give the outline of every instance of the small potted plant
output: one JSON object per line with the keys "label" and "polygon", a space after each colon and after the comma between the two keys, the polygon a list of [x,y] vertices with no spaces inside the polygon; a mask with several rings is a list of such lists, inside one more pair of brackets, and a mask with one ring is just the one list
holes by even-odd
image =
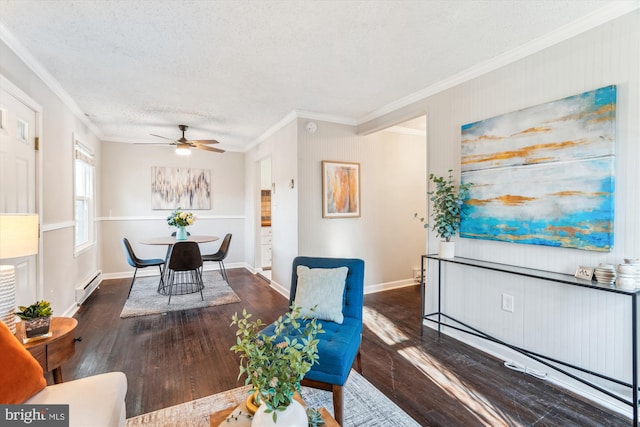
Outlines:
{"label": "small potted plant", "polygon": [[[439,246],[439,256],[442,258],[453,258],[455,254],[455,248],[454,243],[450,240],[459,232],[461,216],[464,214],[463,205],[469,194],[472,183],[460,184],[457,190],[452,176],[452,169],[448,169],[448,178],[440,177],[433,174],[429,174],[429,179],[436,185],[436,189],[427,193],[433,203],[433,208],[430,216],[432,217],[431,227],[438,237],[442,239]],[[425,228],[430,227],[429,223],[425,222],[425,218],[419,218],[417,212],[414,217],[424,223]]]}
{"label": "small potted plant", "polygon": [[186,227],[191,225],[197,220],[197,216],[191,212],[185,212],[180,210],[180,206],[167,217],[167,222],[169,226],[173,226],[177,227],[176,240],[186,240],[188,235]]}
{"label": "small potted plant", "polygon": [[49,334],[50,324],[50,320],[53,313],[49,302],[42,300],[44,301],[39,301],[29,306],[19,306],[20,312],[14,313],[23,320],[25,324],[25,336],[28,339]]}
{"label": "small potted plant", "polygon": [[245,384],[251,384],[257,395],[260,405],[253,418],[252,426],[279,425],[307,425],[308,421],[307,411],[293,397],[295,392],[300,390],[300,383],[305,375],[318,360],[316,335],[323,332],[322,325],[313,318],[300,317],[300,307],[292,306],[290,311],[274,322],[274,333],[267,335],[263,331],[266,325],[259,320],[251,321],[252,315],[243,310],[241,318],[237,313],[233,315],[231,325],[237,325],[237,342],[230,350],[240,354],[239,378],[246,374]]}

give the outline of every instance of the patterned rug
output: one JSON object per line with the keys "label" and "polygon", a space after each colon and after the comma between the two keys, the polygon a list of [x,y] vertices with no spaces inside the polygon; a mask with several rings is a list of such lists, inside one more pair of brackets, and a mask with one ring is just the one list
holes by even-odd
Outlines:
{"label": "patterned rug", "polygon": [[206,271],[203,275],[204,288],[203,292],[204,302],[198,293],[172,296],[170,306],[168,302],[168,296],[156,293],[159,281],[159,276],[153,276],[137,278],[133,286],[130,297],[126,302],[120,316],[122,318],[159,314],[171,311],[177,311],[240,302],[240,299],[225,281],[221,277],[220,273],[216,271]]}
{"label": "patterned rug", "polygon": [[[356,372],[352,370],[344,388],[344,427],[420,427],[417,423],[363,377]],[[240,387],[235,389],[135,417],[127,420],[126,427],[171,427],[175,426],[188,427],[209,427],[209,414],[236,405],[247,397],[248,387]],[[333,416],[332,392],[303,387],[301,393],[307,405],[314,408],[325,407]]]}

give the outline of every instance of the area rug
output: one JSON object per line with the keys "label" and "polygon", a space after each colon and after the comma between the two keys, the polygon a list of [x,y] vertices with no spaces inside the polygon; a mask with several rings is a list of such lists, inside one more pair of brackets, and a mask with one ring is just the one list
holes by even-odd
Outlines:
{"label": "area rug", "polygon": [[[352,370],[344,388],[344,415],[343,426],[350,427],[405,427],[420,426],[415,421],[359,374]],[[236,405],[247,397],[248,387],[241,387],[231,390],[128,419],[126,427],[167,427],[171,426],[192,427],[209,427],[209,414]],[[303,387],[301,393],[307,405],[314,408],[325,407],[333,416],[332,392]]]}
{"label": "area rug", "polygon": [[149,276],[136,279],[129,298],[126,302],[119,318],[124,318],[166,313],[170,311],[177,311],[240,302],[241,300],[231,288],[221,277],[218,271],[207,271],[203,275],[204,288],[203,292],[204,302],[198,293],[172,296],[170,306],[168,302],[168,296],[156,293],[160,276]]}

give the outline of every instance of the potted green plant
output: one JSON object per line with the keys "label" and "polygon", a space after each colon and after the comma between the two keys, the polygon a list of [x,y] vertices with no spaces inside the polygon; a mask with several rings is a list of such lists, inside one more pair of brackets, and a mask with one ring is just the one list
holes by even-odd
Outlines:
{"label": "potted green plant", "polygon": [[23,320],[25,324],[25,334],[27,339],[49,334],[50,324],[50,320],[53,313],[49,302],[42,300],[44,301],[39,301],[29,306],[19,306],[20,312],[14,313]]}
{"label": "potted green plant", "polygon": [[431,226],[423,217],[419,218],[417,212],[414,217],[424,223],[425,228],[431,227],[438,237],[442,239],[439,246],[439,256],[442,258],[454,258],[455,250],[454,242],[450,240],[459,232],[461,216],[464,214],[464,202],[468,197],[472,183],[460,184],[457,189],[452,176],[452,169],[448,169],[448,178],[437,176],[431,173],[428,178],[435,184],[436,189],[427,193],[433,203],[432,211],[430,216],[432,217]]}
{"label": "potted green plant", "polygon": [[[253,418],[252,426],[277,425],[307,425],[308,420],[306,411],[300,403],[293,399],[294,393],[300,389],[300,383],[304,376],[318,360],[316,334],[323,333],[322,326],[315,318],[300,317],[300,308],[293,305],[290,311],[274,322],[274,333],[268,335],[263,332],[266,325],[260,320],[250,321],[252,315],[243,310],[242,317],[235,313],[232,318],[232,326],[237,324],[237,342],[230,350],[240,354],[239,378],[246,374],[245,384],[251,384],[256,392],[260,405]],[[288,338],[293,336],[298,338]]]}

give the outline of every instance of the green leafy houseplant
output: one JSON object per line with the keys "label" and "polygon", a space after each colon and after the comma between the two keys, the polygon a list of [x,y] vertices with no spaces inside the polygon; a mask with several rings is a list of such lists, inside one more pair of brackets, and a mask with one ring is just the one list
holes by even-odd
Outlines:
{"label": "green leafy houseplant", "polygon": [[25,334],[27,339],[48,334],[50,327],[50,319],[53,313],[49,302],[42,300],[44,301],[39,301],[29,306],[19,306],[20,312],[14,313],[25,322]]}
{"label": "green leafy houseplant", "polygon": [[29,306],[19,306],[20,312],[14,313],[23,320],[27,321],[28,320],[44,317],[48,317],[52,316],[53,312],[50,306],[50,302],[44,301],[39,301]]}
{"label": "green leafy houseplant", "polygon": [[[452,169],[448,169],[448,178],[440,177],[430,173],[429,179],[436,185],[436,189],[427,193],[433,203],[433,210],[431,214],[432,220],[431,227],[438,237],[448,242],[458,233],[460,226],[460,221],[461,217],[464,213],[463,208],[464,201],[468,198],[472,183],[460,184],[457,190],[452,176]],[[425,228],[430,227],[429,223],[425,222],[425,217],[420,217],[419,218],[417,212],[413,217],[424,223]]]}
{"label": "green leafy houseplant", "polygon": [[[290,405],[295,392],[300,390],[300,382],[304,376],[318,360],[316,334],[323,333],[322,326],[315,318],[300,317],[300,308],[293,305],[290,311],[276,320],[274,334],[269,336],[262,332],[266,325],[260,320],[250,321],[252,315],[243,310],[241,318],[236,312],[232,318],[231,326],[237,325],[237,342],[230,350],[240,354],[239,378],[246,374],[245,384],[251,384],[258,393],[260,401],[267,406],[266,413],[273,413],[273,421],[277,420],[277,411],[282,411]],[[290,339],[289,335],[298,337]]]}

